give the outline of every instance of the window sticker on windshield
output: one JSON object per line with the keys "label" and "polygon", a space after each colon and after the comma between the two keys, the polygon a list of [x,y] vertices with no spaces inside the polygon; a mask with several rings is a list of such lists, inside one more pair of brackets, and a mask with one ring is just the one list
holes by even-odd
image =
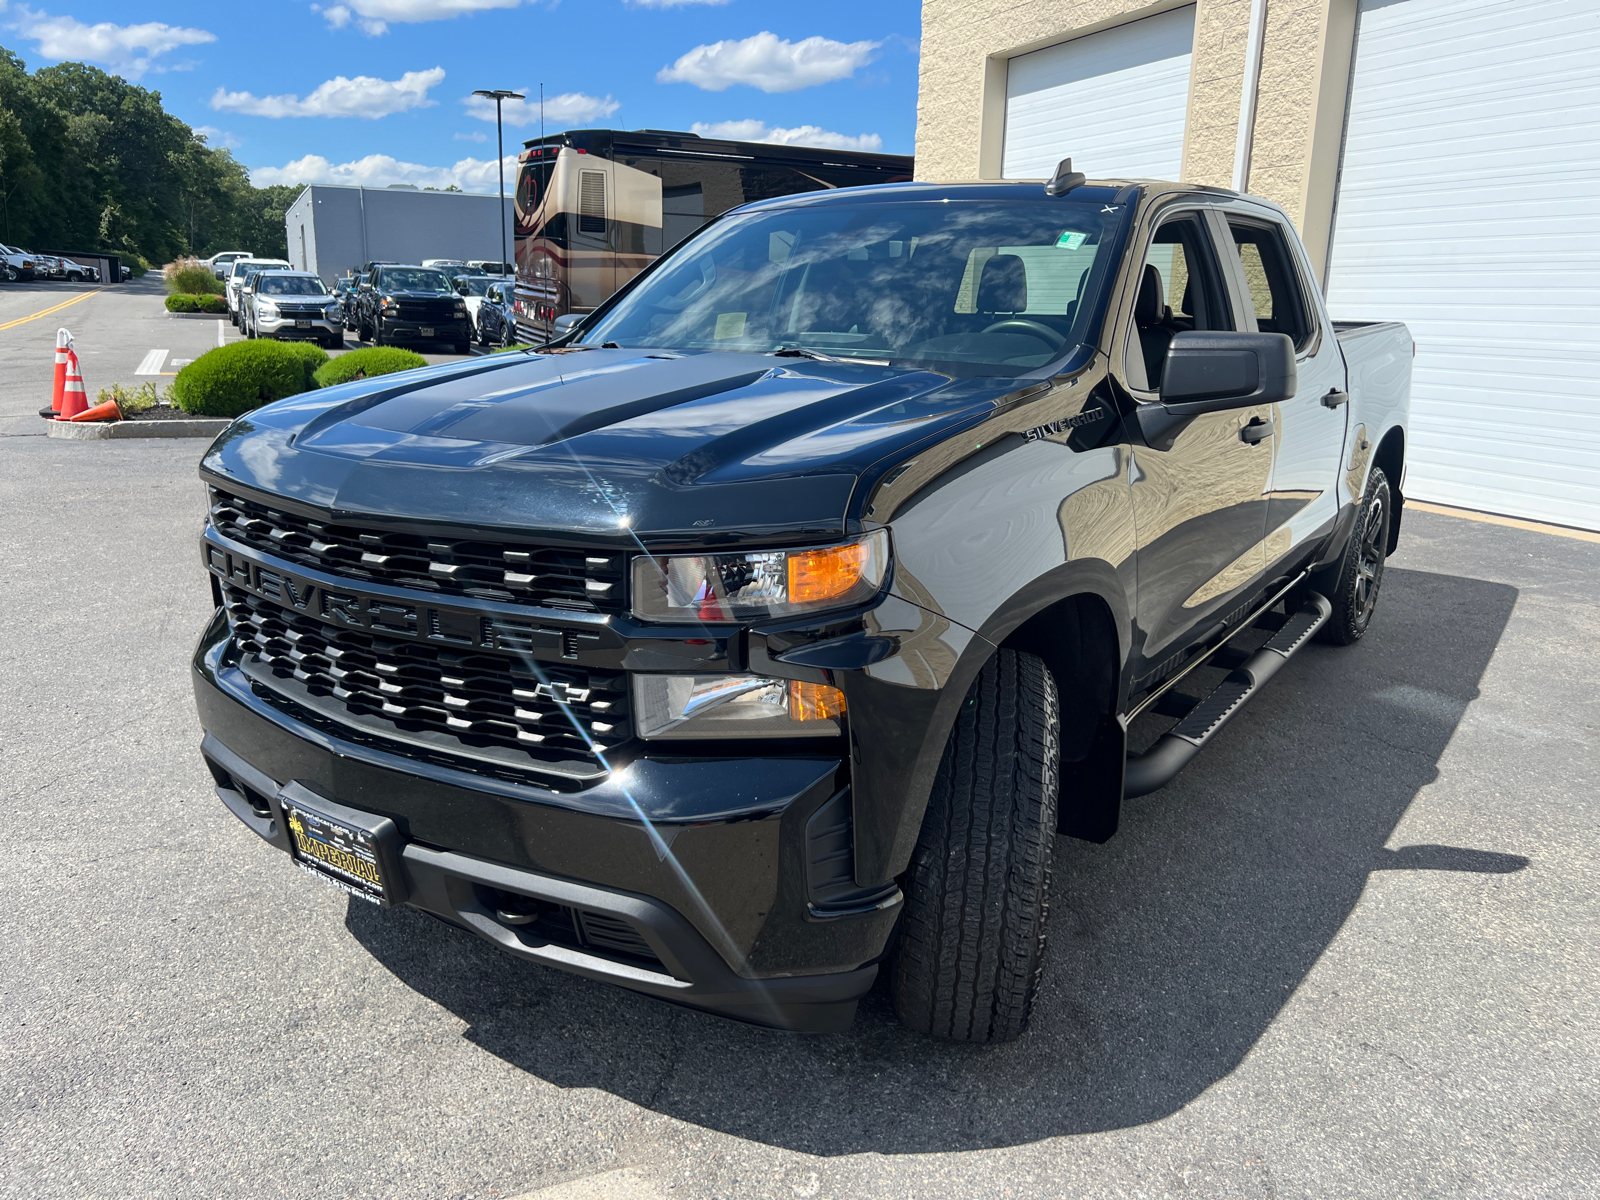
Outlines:
{"label": "window sticker on windshield", "polygon": [[1076,251],[1084,245],[1088,235],[1084,233],[1071,231],[1063,231],[1055,242],[1056,247]]}
{"label": "window sticker on windshield", "polygon": [[747,314],[742,312],[719,313],[716,323],[714,337],[718,340],[737,338],[744,336]]}

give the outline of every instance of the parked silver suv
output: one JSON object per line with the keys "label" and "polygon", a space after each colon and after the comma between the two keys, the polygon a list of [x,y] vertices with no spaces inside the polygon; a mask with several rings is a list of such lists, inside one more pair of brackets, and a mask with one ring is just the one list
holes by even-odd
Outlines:
{"label": "parked silver suv", "polygon": [[252,284],[243,294],[244,327],[248,337],[316,340],[329,350],[343,345],[343,309],[338,299],[315,273],[280,270],[268,270],[255,275]]}

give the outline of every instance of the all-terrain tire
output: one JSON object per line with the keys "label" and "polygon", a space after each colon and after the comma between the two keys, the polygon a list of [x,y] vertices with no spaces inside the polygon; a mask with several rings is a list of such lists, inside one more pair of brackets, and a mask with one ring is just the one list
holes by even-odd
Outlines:
{"label": "all-terrain tire", "polygon": [[1023,652],[1000,650],[972,684],[943,753],[919,839],[904,882],[906,900],[892,982],[896,1013],[909,1028],[936,1036],[979,1043],[1014,1040],[1025,1031],[1041,975],[1045,949],[1059,770],[1059,710],[1056,683],[1041,659]]}
{"label": "all-terrain tire", "polygon": [[1392,491],[1382,468],[1372,467],[1364,497],[1344,553],[1335,567],[1321,572],[1313,580],[1313,586],[1323,590],[1332,605],[1332,615],[1319,634],[1323,640],[1338,645],[1349,645],[1359,640],[1367,631],[1378,599],[1383,577],[1392,517]]}

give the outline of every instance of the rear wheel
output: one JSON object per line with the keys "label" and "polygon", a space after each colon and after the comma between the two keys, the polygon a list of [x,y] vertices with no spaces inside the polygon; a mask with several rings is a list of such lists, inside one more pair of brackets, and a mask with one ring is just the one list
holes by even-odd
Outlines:
{"label": "rear wheel", "polygon": [[1370,472],[1363,502],[1344,553],[1336,568],[1325,571],[1312,585],[1321,585],[1333,607],[1332,615],[1322,630],[1324,640],[1340,645],[1349,645],[1360,639],[1369,626],[1382,584],[1392,518],[1392,495],[1388,480],[1382,469],[1375,467]]}
{"label": "rear wheel", "polygon": [[1045,948],[1059,768],[1059,716],[1056,683],[1039,657],[1004,649],[987,663],[969,691],[942,756],[923,826],[905,881],[907,898],[892,982],[896,1012],[904,1024],[921,1032],[972,1043],[1009,1041],[1024,1033],[1040,979]]}

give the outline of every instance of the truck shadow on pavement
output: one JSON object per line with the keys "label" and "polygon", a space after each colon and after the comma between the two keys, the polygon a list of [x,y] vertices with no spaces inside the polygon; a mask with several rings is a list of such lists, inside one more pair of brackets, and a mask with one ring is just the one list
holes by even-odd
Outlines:
{"label": "truck shadow on pavement", "polygon": [[467,1022],[467,1038],[514,1066],[559,1086],[600,1089],[659,1113],[742,1138],[816,1155],[915,1153],[1010,1146],[1061,1135],[1127,1128],[1170,1116],[1234,1070],[1263,1035],[1334,939],[1375,870],[1514,873],[1528,860],[1487,850],[1434,845],[1386,846],[1411,801],[1438,773],[1438,766],[1506,626],[1518,593],[1507,585],[1391,567],[1372,632],[1353,648],[1309,647],[1202,757],[1165,790],[1125,804],[1121,832],[1103,847],[1064,839],[1058,844],[1049,959],[1030,1033],[1010,1046],[976,1047],[930,1041],[898,1026],[882,979],[846,1034],[810,1037],[771,1032],[680,1009],[509,958],[482,941],[410,910],[385,913],[352,901],[346,923],[357,939],[401,980]]}

